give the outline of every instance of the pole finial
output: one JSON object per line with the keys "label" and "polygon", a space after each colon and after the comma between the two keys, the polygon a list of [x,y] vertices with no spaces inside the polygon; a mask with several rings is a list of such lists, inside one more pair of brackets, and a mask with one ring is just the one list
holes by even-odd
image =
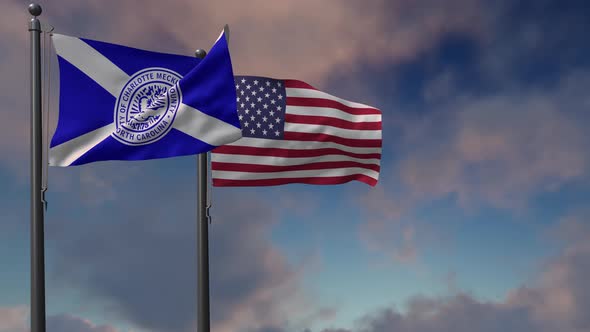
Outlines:
{"label": "pole finial", "polygon": [[197,49],[195,52],[195,57],[200,59],[204,59],[207,53],[205,50],[201,49]]}
{"label": "pole finial", "polygon": [[28,10],[30,14],[36,17],[41,15],[42,11],[42,9],[40,5],[35,3],[31,3],[28,7]]}

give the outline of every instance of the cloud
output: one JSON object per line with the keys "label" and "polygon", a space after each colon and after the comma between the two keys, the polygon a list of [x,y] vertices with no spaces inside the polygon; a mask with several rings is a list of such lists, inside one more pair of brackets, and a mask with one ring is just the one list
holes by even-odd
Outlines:
{"label": "cloud", "polygon": [[[186,176],[180,176],[164,171],[172,160],[163,160],[146,167],[141,174],[130,175],[123,183],[112,183],[119,200],[103,202],[100,206],[79,207],[55,206],[55,214],[47,217],[56,222],[47,225],[48,243],[52,265],[48,267],[51,278],[59,287],[75,287],[85,300],[95,304],[109,317],[130,322],[145,330],[170,332],[193,330],[196,319],[196,240],[195,187],[187,186]],[[256,194],[237,195],[224,193],[213,195],[219,204],[232,205],[232,209],[213,208],[213,223],[210,227],[211,303],[212,326],[216,332],[234,331],[239,328],[252,329],[283,325],[292,315],[305,316],[317,309],[302,290],[301,281],[314,257],[294,265],[270,241],[270,229],[280,220],[279,209],[258,198]],[[158,173],[158,179],[148,183],[137,180]],[[98,179],[113,170],[96,168]],[[280,212],[289,214],[289,208]],[[72,191],[73,197],[80,194]],[[131,188],[128,183],[136,184]]]}
{"label": "cloud", "polygon": [[0,61],[0,70],[3,74],[1,79],[0,98],[4,110],[0,124],[0,130],[4,138],[0,141],[0,166],[10,172],[16,172],[21,176],[28,174],[19,167],[24,157],[28,156],[29,130],[29,88],[28,79],[30,74],[28,70],[29,62],[29,54],[24,52],[28,49],[27,38],[28,20],[26,12],[26,6],[18,4],[12,1],[4,2],[0,7],[6,18],[0,25],[0,39],[1,37],[0,50],[3,55]]}
{"label": "cloud", "polygon": [[271,226],[278,221],[278,210],[270,209],[267,203],[251,196],[247,200],[240,196],[229,195],[225,198],[236,202],[231,210],[219,213],[212,229],[211,252],[214,262],[212,266],[213,279],[212,303],[217,310],[213,317],[217,323],[215,331],[223,332],[249,328],[258,329],[270,326],[281,326],[293,316],[300,316],[307,313],[308,300],[301,288],[301,282],[304,274],[313,262],[309,259],[299,266],[292,266],[276,247],[270,244],[268,238]]}
{"label": "cloud", "polygon": [[[396,122],[388,132],[399,136],[395,139],[389,139],[384,154],[394,156],[393,160],[384,160],[380,185],[367,193],[362,205],[367,216],[359,229],[359,237],[369,250],[382,253],[399,262],[416,262],[422,248],[419,243],[431,242],[436,234],[430,231],[431,226],[419,219],[416,214],[423,205],[448,199],[468,214],[483,207],[499,209],[520,214],[530,207],[531,200],[541,193],[557,192],[572,183],[587,183],[590,178],[590,153],[587,147],[590,143],[590,136],[586,129],[590,124],[587,114],[590,100],[583,88],[590,83],[590,74],[586,71],[570,71],[552,84],[542,87],[523,87],[479,95],[464,92],[446,73],[441,74],[446,86],[440,98],[424,107],[432,107],[426,112],[418,114],[400,112],[395,115]],[[430,242],[415,237],[426,232]],[[437,77],[432,79],[436,86],[441,84]],[[426,84],[423,90],[428,91],[430,85]]]}
{"label": "cloud", "polygon": [[62,168],[54,167],[50,167],[48,171],[48,200],[52,200],[55,197],[62,197],[69,196],[78,200],[86,206],[95,208],[107,203],[112,203],[122,198],[117,192],[118,185],[130,184],[129,179],[146,170],[137,162],[124,162],[126,167],[121,167],[121,162],[102,162],[87,166]]}
{"label": "cloud", "polygon": [[[103,325],[97,326],[88,320],[68,314],[61,314],[57,315],[48,316],[46,322],[46,328],[48,332],[118,332],[119,330],[109,325]],[[0,332],[29,332],[29,310],[25,307],[0,307]]]}
{"label": "cloud", "polygon": [[27,330],[26,326],[28,322],[28,309],[25,307],[0,307],[0,332],[26,332]]}
{"label": "cloud", "polygon": [[[61,28],[76,33],[87,32],[105,39],[128,40],[149,45],[160,35],[174,36],[174,42],[189,50],[198,47],[207,47],[226,22],[233,28],[230,42],[237,71],[246,73],[284,77],[296,75],[302,79],[321,80],[328,73],[341,67],[354,65],[360,58],[375,62],[406,59],[427,48],[439,38],[441,34],[456,30],[476,33],[484,28],[481,16],[486,13],[477,1],[461,0],[448,1],[443,5],[436,1],[425,0],[409,3],[405,1],[377,1],[370,3],[356,1],[345,3],[334,0],[316,2],[311,0],[274,2],[258,1],[247,3],[231,0],[224,0],[216,2],[178,2],[168,5],[164,12],[159,2],[151,0],[140,7],[114,1],[87,1],[83,3],[67,1],[70,5],[52,9]],[[96,16],[89,21],[64,20],[65,17],[79,16],[82,11],[94,12]],[[98,22],[100,17],[108,17],[111,24],[105,27]],[[170,47],[164,44],[157,47]]]}
{"label": "cloud", "polygon": [[46,324],[47,331],[50,332],[54,331],[57,332],[117,332],[120,331],[111,326],[107,325],[102,325],[98,326],[87,320],[67,314],[61,314],[57,315],[48,317]]}
{"label": "cloud", "polygon": [[497,1],[494,5],[496,10],[489,11],[494,21],[494,29],[479,40],[486,48],[481,52],[479,61],[481,70],[500,87],[517,82],[537,86],[543,86],[549,81],[559,77],[563,72],[576,67],[587,67],[587,61],[589,49],[579,42],[590,26],[587,18],[587,8],[583,2],[556,3],[550,0],[528,1],[521,4],[516,4],[512,1]]}
{"label": "cloud", "polygon": [[[590,309],[590,291],[586,286],[588,278],[590,278],[590,246],[586,240],[590,232],[588,222],[590,214],[586,211],[581,214],[572,214],[563,219],[554,231],[556,237],[566,241],[566,246],[561,256],[546,264],[545,270],[534,286],[523,287],[510,293],[507,302],[512,305],[527,306],[531,308],[532,314],[535,319],[543,322],[548,326],[553,326],[557,329],[567,331],[586,331],[590,329],[590,318],[587,317],[587,313]],[[575,235],[571,232],[575,230]]]}
{"label": "cloud", "polygon": [[571,233],[572,228],[585,233],[570,237],[560,255],[547,261],[537,277],[521,287],[511,290],[503,301],[484,301],[464,292],[442,297],[415,296],[407,302],[403,311],[394,307],[386,308],[364,316],[357,321],[356,327],[349,329],[327,329],[322,332],[386,332],[390,331],[407,332],[469,332],[473,331],[492,332],[502,331],[509,332],[583,332],[590,331],[590,319],[587,314],[590,310],[590,291],[586,285],[590,277],[590,247],[586,240],[590,234],[590,230],[587,226],[588,214],[567,217],[554,232],[560,236]]}
{"label": "cloud", "polygon": [[[260,0],[246,3],[234,0],[208,1],[179,1],[162,6],[159,0],[142,1],[142,6],[113,0],[77,1],[63,0],[58,3],[47,4],[41,17],[42,22],[54,25],[57,32],[158,51],[191,55],[196,48],[209,48],[225,23],[232,27],[230,44],[235,73],[301,79],[320,87],[331,73],[347,68],[351,70],[361,62],[379,63],[404,61],[431,47],[441,35],[455,30],[475,35],[485,30],[483,17],[485,13],[477,1],[463,0],[446,1],[444,6],[433,0],[407,1],[344,2],[333,0],[318,2],[314,0],[270,2]],[[0,69],[3,73],[0,94],[6,112],[0,125],[4,138],[0,143],[0,156],[0,163],[10,172],[22,172],[28,153],[29,112],[28,53],[28,39],[24,25],[29,19],[24,3],[14,0],[8,0],[0,5],[6,18],[0,25],[0,46],[3,56],[0,60]],[[53,114],[50,129],[55,128],[57,71],[53,71]],[[56,60],[51,64],[56,70]]]}
{"label": "cloud", "polygon": [[393,309],[386,309],[362,319],[360,331],[381,332],[389,331],[412,332],[416,331],[427,332],[433,331],[447,332],[480,331],[484,332],[501,331],[538,331],[536,324],[532,324],[527,318],[526,310],[508,310],[493,303],[480,302],[467,295],[461,294],[450,298],[433,299],[429,298],[414,298],[409,304],[409,309],[407,313],[403,314]]}
{"label": "cloud", "polygon": [[[588,163],[585,111],[590,104],[585,90],[589,81],[587,73],[569,73],[558,84],[536,90],[513,84],[509,75],[519,39],[512,43],[493,45],[483,61],[487,73],[502,72],[500,80],[511,88],[484,95],[462,94],[452,72],[435,79],[425,93],[438,111],[419,117],[408,116],[400,119],[402,140],[388,144],[395,147],[395,166],[383,167],[384,177],[396,178],[372,193],[374,213],[361,228],[360,235],[370,249],[381,250],[398,261],[413,262],[419,253],[417,234],[423,233],[412,214],[419,203],[452,196],[465,208],[484,205],[502,208],[520,208],[537,192],[556,190],[586,176]],[[66,1],[45,9],[42,19],[55,25],[60,32],[161,51],[191,54],[195,47],[207,48],[225,22],[232,27],[231,46],[236,73],[300,78],[320,86],[333,71],[353,71],[360,62],[376,66],[402,64],[430,51],[445,34],[455,32],[476,37],[493,35],[499,21],[489,23],[497,12],[478,1],[377,1],[372,3],[331,1],[233,2],[176,2],[163,7],[160,1],[148,0],[141,6],[113,1]],[[100,210],[81,211],[71,204],[62,207],[61,221],[48,227],[56,241],[48,244],[55,250],[56,266],[55,275],[88,292],[88,297],[103,301],[106,308],[139,325],[155,329],[180,330],[193,323],[195,310],[194,216],[177,211],[194,211],[194,192],[177,190],[183,183],[173,182],[176,187],[141,186],[132,192],[106,179],[114,172],[101,169],[79,173],[81,187],[61,190],[91,201],[97,197],[88,189],[96,186],[110,194],[99,197]],[[220,211],[221,220],[232,220],[226,223],[215,221],[212,227],[212,245],[215,301],[214,320],[223,332],[241,326],[271,329],[282,324],[291,308],[296,313],[302,305],[298,283],[302,267],[293,267],[268,240],[268,232],[278,217],[262,213],[270,204],[250,199],[237,206],[235,211]],[[1,23],[3,84],[0,96],[8,111],[0,125],[5,138],[0,144],[1,164],[10,172],[22,172],[28,153],[28,82],[22,72],[27,62],[27,37],[20,28],[27,19],[23,5],[11,0],[1,5],[7,19]],[[421,312],[442,312],[459,315],[464,306],[505,318],[506,304],[483,303],[465,294],[454,298],[421,302],[414,314],[428,320]],[[536,287],[534,292],[522,290],[513,302],[532,312],[552,312],[557,318],[564,314],[550,308],[533,308],[526,298],[536,298],[543,288]],[[562,290],[553,290],[563,307],[576,302]],[[526,45],[538,45],[542,35],[532,29]],[[373,321],[396,321],[396,311],[376,316]],[[409,321],[399,312],[408,328],[427,327]],[[552,279],[569,280],[565,272],[556,272]],[[118,197],[130,202],[123,208],[117,208]],[[284,298],[296,298],[282,306]],[[129,275],[138,281],[129,285]],[[282,204],[292,206],[288,198]]]}
{"label": "cloud", "polygon": [[555,86],[538,91],[522,91],[485,97],[460,97],[454,102],[440,107],[439,111],[423,120],[411,120],[406,130],[413,133],[407,135],[404,144],[404,154],[397,169],[403,184],[413,193],[424,198],[438,198],[453,194],[461,206],[485,205],[502,208],[511,208],[525,205],[530,197],[537,193],[557,190],[563,185],[587,177],[590,155],[586,147],[590,139],[584,128],[589,124],[582,112],[589,107],[583,102],[587,98],[571,83],[584,84],[590,79],[590,75],[571,74],[566,76]]}
{"label": "cloud", "polygon": [[418,251],[416,232],[417,224],[413,218],[409,216],[413,207],[412,202],[409,198],[398,192],[388,193],[382,185],[368,191],[361,199],[361,205],[365,211],[365,215],[362,222],[359,226],[359,238],[369,251],[376,254],[381,254],[385,257],[387,262],[391,260],[403,263],[411,263],[416,262]]}
{"label": "cloud", "polygon": [[579,41],[588,24],[577,4],[554,8],[549,1],[527,2],[525,6],[516,6],[507,0],[490,4],[484,21],[475,26],[472,34],[463,32],[438,36],[433,46],[400,63],[393,60],[380,66],[366,65],[367,73],[354,72],[342,74],[333,83],[334,87],[347,86],[342,83],[365,77],[368,85],[362,92],[380,102],[384,115],[384,151],[379,185],[364,195],[363,205],[365,217],[358,230],[359,238],[369,251],[380,254],[396,262],[414,263],[418,261],[426,243],[431,246],[435,237],[445,237],[444,231],[431,232],[432,224],[418,218],[422,207],[441,202],[450,202],[468,214],[485,207],[516,213],[525,213],[539,194],[557,192],[575,183],[589,183],[590,155],[587,147],[590,143],[588,111],[590,100],[585,88],[590,82],[587,64],[568,50],[580,49],[581,54],[587,54],[579,46]]}

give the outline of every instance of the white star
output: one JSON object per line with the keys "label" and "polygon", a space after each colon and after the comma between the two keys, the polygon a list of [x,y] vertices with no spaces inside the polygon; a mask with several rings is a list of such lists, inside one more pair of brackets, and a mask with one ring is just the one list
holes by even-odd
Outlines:
{"label": "white star", "polygon": [[266,85],[269,86],[270,86],[271,83],[268,81],[266,81]]}
{"label": "white star", "polygon": [[258,109],[257,112],[258,116],[259,115],[261,114],[261,110]]}
{"label": "white star", "polygon": [[271,97],[270,96],[270,94],[266,93],[265,96],[267,98]]}
{"label": "white star", "polygon": [[260,87],[259,90],[261,92],[265,91],[264,90],[264,87]]}
{"label": "white star", "polygon": [[242,78],[241,83],[245,83],[246,81],[246,79]]}
{"label": "white star", "polygon": [[267,109],[269,107],[267,106],[269,105],[265,104],[263,105],[264,109]]}
{"label": "white star", "polygon": [[276,93],[277,89],[275,88],[273,88],[272,91],[274,93]]}
{"label": "white star", "polygon": [[260,98],[259,96],[257,99],[258,102],[261,102],[262,100],[261,96]]}
{"label": "white star", "polygon": [[261,124],[259,123],[256,124],[258,129],[259,128],[261,127]]}
{"label": "white star", "polygon": [[278,117],[274,120],[278,123],[280,122],[280,118]]}
{"label": "white star", "polygon": [[239,102],[240,100],[239,96],[238,98],[237,96],[236,101]]}
{"label": "white star", "polygon": [[271,129],[275,128],[274,127],[274,126],[271,122],[269,125],[270,130]]}
{"label": "white star", "polygon": [[277,106],[277,110],[280,112],[282,110],[282,106]]}
{"label": "white star", "polygon": [[249,122],[245,122],[244,125],[244,127],[248,127],[249,126]]}
{"label": "white star", "polygon": [[249,111],[251,110],[247,109],[245,111],[246,114],[249,114]]}
{"label": "white star", "polygon": [[245,104],[243,103],[240,104],[242,109],[243,107],[244,109]]}
{"label": "white star", "polygon": [[252,95],[256,96],[254,95],[256,95],[256,91],[252,91]]}
{"label": "white star", "polygon": [[239,84],[236,84],[235,88],[236,86],[236,90],[239,89]]}
{"label": "white star", "polygon": [[242,90],[240,91],[241,95],[244,95],[244,91]]}
{"label": "white star", "polygon": [[267,131],[265,130],[263,130],[263,135],[267,135]]}
{"label": "white star", "polygon": [[281,85],[281,82],[277,82],[277,84],[280,88]]}
{"label": "white star", "polygon": [[272,116],[274,116],[274,111],[271,110],[269,114]]}
{"label": "white star", "polygon": [[264,123],[265,122],[266,122],[268,118],[265,116],[262,118]]}
{"label": "white star", "polygon": [[276,132],[275,130],[275,135],[278,136],[279,136],[280,132],[277,130]]}
{"label": "white star", "polygon": [[251,134],[255,134],[255,129],[252,129],[250,130]]}
{"label": "white star", "polygon": [[250,97],[247,96],[245,99],[247,100],[245,101],[249,101]]}
{"label": "white star", "polygon": [[283,97],[280,93],[278,96],[279,101],[280,99],[281,101]]}
{"label": "white star", "polygon": [[255,107],[255,103],[251,103],[250,105],[253,109]]}
{"label": "white star", "polygon": [[247,85],[246,88],[246,89],[250,89],[251,87],[251,85]]}
{"label": "white star", "polygon": [[275,99],[271,100],[271,104],[275,104],[277,102],[274,100]]}
{"label": "white star", "polygon": [[242,120],[243,119],[243,115],[239,115],[239,120]]}
{"label": "white star", "polygon": [[252,122],[253,121],[255,120],[255,116],[251,116],[250,118]]}
{"label": "white star", "polygon": [[258,85],[258,80],[254,80],[254,85]]}

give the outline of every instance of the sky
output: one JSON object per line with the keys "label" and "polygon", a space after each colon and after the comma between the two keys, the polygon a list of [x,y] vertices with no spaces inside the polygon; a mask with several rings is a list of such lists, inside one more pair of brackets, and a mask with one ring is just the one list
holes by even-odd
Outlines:
{"label": "sky", "polygon": [[[230,45],[234,74],[299,79],[338,97],[378,107],[383,113],[383,154],[379,183],[374,188],[358,182],[334,186],[293,185],[259,188],[214,188],[210,240],[211,282],[211,323],[213,332],[496,332],[590,332],[590,289],[590,208],[590,133],[590,50],[585,33],[590,29],[588,1],[387,0],[175,1],[56,0],[42,2],[41,22],[54,26],[56,32],[161,52],[191,55],[195,49],[211,47],[225,23],[231,28]],[[47,332],[177,332],[196,331],[196,156],[185,157],[137,162],[105,162],[48,170],[48,209],[45,216]],[[29,67],[28,1],[4,0],[0,3],[0,99],[3,105],[0,130],[0,254],[0,332],[28,332],[29,323]],[[57,61],[52,59],[49,127],[52,133],[57,119]]]}

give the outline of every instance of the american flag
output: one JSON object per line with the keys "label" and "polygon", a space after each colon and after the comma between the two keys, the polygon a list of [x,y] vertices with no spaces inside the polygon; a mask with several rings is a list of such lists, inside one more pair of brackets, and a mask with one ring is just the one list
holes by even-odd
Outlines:
{"label": "american flag", "polygon": [[306,83],[296,80],[283,80],[251,76],[235,76],[238,113],[242,129],[242,138],[230,144],[218,147],[211,152],[213,186],[267,186],[298,183],[326,185],[344,183],[355,180],[375,186],[379,177],[382,140],[382,126],[381,111],[369,106],[344,100],[318,90]]}

